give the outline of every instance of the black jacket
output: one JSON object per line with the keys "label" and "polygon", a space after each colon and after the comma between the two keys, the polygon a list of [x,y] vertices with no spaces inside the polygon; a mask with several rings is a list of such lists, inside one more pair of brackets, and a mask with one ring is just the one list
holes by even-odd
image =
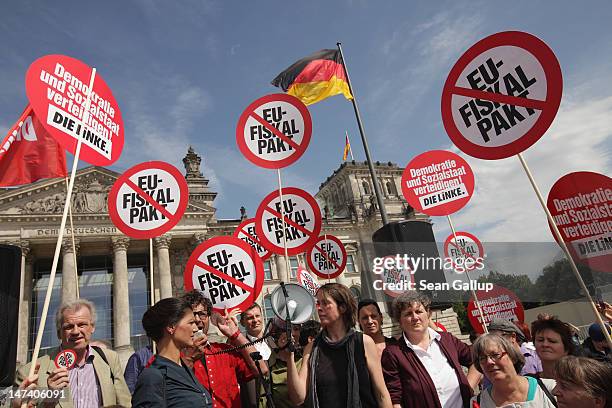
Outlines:
{"label": "black jacket", "polygon": [[607,351],[604,353],[599,351],[595,349],[595,347],[592,342],[592,340],[589,336],[583,343],[581,348],[579,349],[577,354],[581,356],[591,358],[605,363],[612,364],[612,354],[608,348],[604,349]]}
{"label": "black jacket", "polygon": [[132,408],[144,407],[163,408],[170,407],[208,408],[212,407],[212,401],[210,395],[197,380],[191,371],[186,366],[180,366],[166,358],[156,355],[152,364],[143,370],[138,379],[132,399]]}

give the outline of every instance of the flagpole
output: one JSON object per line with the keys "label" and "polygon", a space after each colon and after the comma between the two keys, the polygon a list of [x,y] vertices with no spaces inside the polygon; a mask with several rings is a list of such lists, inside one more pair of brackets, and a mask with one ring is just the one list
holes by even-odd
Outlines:
{"label": "flagpole", "polygon": [[342,63],[347,79],[349,89],[353,97],[352,101],[363,145],[370,174],[373,181],[373,186],[382,220],[383,225],[388,224],[388,219],[378,182],[375,169],[372,163],[371,157],[365,133],[357,103],[355,94],[352,88],[348,70],[340,42],[338,42],[337,45],[342,59]]}

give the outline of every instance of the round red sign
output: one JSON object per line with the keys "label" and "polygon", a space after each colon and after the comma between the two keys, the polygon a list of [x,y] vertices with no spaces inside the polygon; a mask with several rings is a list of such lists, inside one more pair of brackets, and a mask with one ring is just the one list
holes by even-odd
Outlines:
{"label": "round red sign", "polygon": [[[484,323],[487,327],[491,321],[495,318],[505,319],[511,321],[517,321],[524,322],[524,308],[519,298],[511,291],[501,286],[493,285],[492,290],[488,291],[480,290],[476,292],[484,317]],[[478,308],[475,303],[473,297],[468,304],[467,310],[468,318],[473,329],[480,334],[484,333],[482,322]]]}
{"label": "round red sign", "polygon": [[299,99],[287,94],[271,94],[258,99],[251,103],[240,116],[237,126],[236,139],[240,150],[247,159],[258,166],[270,169],[279,169],[287,166],[298,160],[304,153],[309,144],[312,133],[312,122],[310,114],[307,108]]}
{"label": "round red sign", "polygon": [[510,31],[495,34],[485,38],[475,44],[461,56],[450,72],[443,89],[441,107],[443,123],[447,133],[455,145],[465,153],[481,159],[502,159],[522,152],[539,140],[552,123],[560,104],[563,84],[560,65],[552,50],[542,41],[533,35],[522,32]]}
{"label": "round red sign", "polygon": [[64,349],[59,352],[55,358],[54,361],[57,368],[66,367],[64,368],[68,369],[72,368],[76,363],[76,352],[71,349]]}
{"label": "round red sign", "polygon": [[455,235],[450,234],[445,241],[444,248],[445,257],[451,259],[454,270],[458,273],[462,273],[466,271],[470,271],[475,269],[480,265],[481,265],[484,258],[484,249],[482,244],[476,236],[467,232],[459,231],[456,234],[456,241],[455,239]]}
{"label": "round red sign", "polygon": [[341,241],[336,237],[332,235],[324,235],[319,237],[312,248],[308,251],[307,258],[307,262],[310,269],[318,276],[325,279],[332,279],[337,277],[343,272],[347,262],[347,253],[345,248]]}
{"label": "round red sign", "polygon": [[[48,55],[38,59],[31,64],[26,75],[26,93],[35,113],[50,134],[68,151],[75,153],[78,138],[83,139],[79,158],[91,164],[101,166],[109,166],[119,158],[124,144],[124,129],[122,117],[117,103],[110,89],[101,76],[95,74],[93,91],[88,90],[93,69],[77,59],[62,55]],[[84,121],[86,99],[90,93],[89,117]]]}
{"label": "round red sign", "polygon": [[258,256],[251,256],[253,251],[250,245],[238,238],[225,236],[218,236],[205,241],[194,250],[187,263],[184,274],[184,284],[187,291],[197,289],[212,302],[214,311],[222,314],[225,308],[230,310],[238,308],[242,310],[255,303],[262,289],[264,277],[263,262]]}
{"label": "round red sign", "polygon": [[[612,178],[593,172],[574,172],[561,177],[553,186],[548,194],[547,206],[556,224],[574,259],[588,266],[592,269],[604,272],[612,272]],[[553,231],[553,236],[557,238]]]}
{"label": "round red sign", "polygon": [[442,216],[452,214],[465,206],[470,199],[474,191],[474,175],[469,165],[463,158],[452,152],[441,150],[433,150],[421,154],[411,160],[404,170],[401,181],[402,193],[410,205],[417,211],[433,216]]}
{"label": "round red sign", "polygon": [[250,245],[261,259],[264,261],[271,257],[272,252],[266,249],[261,242],[256,233],[255,218],[251,218],[243,221],[235,230],[233,236],[237,238],[242,240]]}
{"label": "round red sign", "polygon": [[[294,187],[287,187],[282,189],[283,197],[283,202],[281,203],[279,191],[275,190],[263,199],[257,210],[256,219],[256,228],[257,234],[266,248],[277,254],[284,255],[284,241],[286,241],[288,255],[296,255],[306,251],[312,247],[317,240],[321,229],[322,222],[320,209],[315,199],[305,191]],[[281,204],[285,222],[285,230],[283,233],[283,222],[281,216]]]}
{"label": "round red sign", "polygon": [[159,236],[173,228],[180,220],[187,206],[188,200],[188,187],[185,179],[179,170],[167,163],[159,161],[152,161],[139,164],[129,169],[117,179],[110,191],[108,198],[108,208],[110,217],[116,227],[128,236],[139,239],[147,239]]}

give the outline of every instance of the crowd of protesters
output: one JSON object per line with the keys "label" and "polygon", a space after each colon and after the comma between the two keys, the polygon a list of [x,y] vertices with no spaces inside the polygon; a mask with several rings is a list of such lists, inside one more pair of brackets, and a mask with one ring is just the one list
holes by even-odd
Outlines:
{"label": "crowd of protesters", "polygon": [[[362,300],[358,305],[349,288],[334,282],[322,286],[316,294],[317,319],[289,328],[280,319],[265,328],[261,307],[255,303],[238,316],[236,311],[223,314],[213,313],[211,302],[198,291],[191,291],[178,298],[164,298],[148,309],[142,317],[142,325],[155,347],[148,346],[133,353],[123,371],[117,354],[106,345],[92,340],[96,321],[94,304],[83,299],[60,305],[56,315],[56,326],[59,345],[56,351],[71,349],[76,352],[76,364],[69,369],[56,367],[51,356],[38,358],[34,376],[29,376],[30,365],[19,367],[15,386],[22,390],[45,389],[63,391],[62,397],[41,401],[12,398],[11,406],[75,407],[176,407],[253,408],[259,406],[324,408],[351,407],[461,408],[500,407],[548,408],[553,407],[612,408],[612,355],[600,325],[594,324],[588,328],[589,337],[581,344],[577,341],[575,328],[554,316],[540,316],[530,324],[499,319],[491,321],[486,334],[472,337],[471,345],[440,329],[431,318],[431,299],[413,290],[402,294],[392,302],[391,317],[400,324],[401,333],[394,337],[384,336],[382,324],[384,317],[376,300]],[[211,322],[225,338],[226,342],[211,342],[208,337]],[[612,323],[612,307],[607,303],[600,308],[603,317]]]}

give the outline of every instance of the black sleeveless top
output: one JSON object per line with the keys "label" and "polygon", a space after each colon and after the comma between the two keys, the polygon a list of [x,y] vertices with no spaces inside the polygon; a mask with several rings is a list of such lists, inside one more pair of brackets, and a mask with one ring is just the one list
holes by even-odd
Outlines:
{"label": "black sleeveless top", "polygon": [[[323,342],[319,343],[319,356],[317,366],[316,383],[318,400],[320,408],[332,408],[345,407],[347,403],[347,394],[348,390],[347,379],[347,375],[349,367],[346,352],[346,346],[341,349],[332,349]],[[377,408],[378,404],[376,402],[366,361],[365,352],[362,333],[357,332],[353,337],[353,341],[355,341],[354,353],[356,369],[358,373],[359,391],[362,408]]]}

